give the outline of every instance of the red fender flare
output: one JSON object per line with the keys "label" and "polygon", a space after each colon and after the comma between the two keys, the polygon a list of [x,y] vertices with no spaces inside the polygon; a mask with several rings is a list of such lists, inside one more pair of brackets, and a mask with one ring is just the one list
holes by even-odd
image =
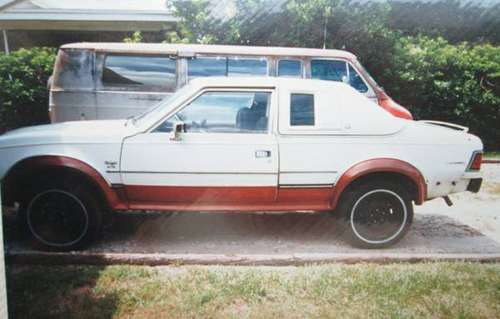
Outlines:
{"label": "red fender flare", "polygon": [[414,182],[417,187],[417,192],[416,204],[420,205],[426,200],[427,194],[427,185],[423,176],[419,170],[414,166],[401,160],[388,158],[378,158],[364,161],[356,164],[348,169],[339,179],[334,188],[331,204],[333,210],[337,205],[341,195],[347,186],[355,180],[370,173],[384,173],[382,172],[397,173],[406,176]]}
{"label": "red fender flare", "polygon": [[87,177],[99,187],[107,202],[108,206],[112,209],[127,209],[127,204],[123,196],[115,191],[107,181],[102,176],[98,171],[88,164],[82,161],[70,157],[62,156],[57,156],[46,155],[42,156],[37,156],[24,159],[15,164],[6,175],[7,176],[18,167],[20,166],[27,169],[34,169],[43,167],[52,168],[58,167],[74,169]]}

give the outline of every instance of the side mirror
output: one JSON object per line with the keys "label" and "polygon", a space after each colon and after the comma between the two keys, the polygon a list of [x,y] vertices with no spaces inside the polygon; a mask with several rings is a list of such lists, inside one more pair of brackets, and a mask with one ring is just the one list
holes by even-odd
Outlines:
{"label": "side mirror", "polygon": [[173,126],[173,128],[171,132],[170,131],[169,139],[173,141],[177,141],[181,140],[181,133],[184,133],[185,131],[185,124],[182,122],[175,122]]}

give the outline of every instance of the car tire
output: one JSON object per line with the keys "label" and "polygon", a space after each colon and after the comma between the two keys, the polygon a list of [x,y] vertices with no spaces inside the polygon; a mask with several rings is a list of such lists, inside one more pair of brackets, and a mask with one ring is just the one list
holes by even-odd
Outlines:
{"label": "car tire", "polygon": [[344,238],[355,247],[369,249],[373,249],[389,247],[402,239],[406,234],[411,226],[413,219],[413,207],[411,199],[408,192],[400,186],[391,182],[376,181],[368,183],[362,184],[354,189],[347,191],[342,197],[339,207],[339,217],[340,229]]}
{"label": "car tire", "polygon": [[73,180],[47,182],[33,186],[21,203],[19,212],[20,222],[33,245],[37,249],[52,251],[67,251],[83,249],[95,240],[100,234],[103,221],[103,209],[95,193],[89,185]]}

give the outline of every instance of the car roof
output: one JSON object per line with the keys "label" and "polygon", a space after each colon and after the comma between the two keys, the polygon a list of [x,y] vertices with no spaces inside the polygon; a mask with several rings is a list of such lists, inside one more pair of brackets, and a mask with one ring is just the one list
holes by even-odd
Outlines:
{"label": "car roof", "polygon": [[348,51],[340,50],[310,48],[288,47],[248,46],[224,45],[181,44],[153,43],[122,43],[102,42],[96,43],[83,42],[79,43],[73,43],[62,45],[61,49],[86,49],[105,52],[120,53],[151,54],[166,54],[184,56],[192,56],[196,54],[218,55],[218,54],[243,56],[244,55],[255,56],[272,56],[295,57],[328,57],[343,58],[349,60],[355,60],[356,56]]}
{"label": "car roof", "polygon": [[[347,84],[340,82],[310,79],[269,77],[203,77],[193,79],[178,92],[184,96],[178,100],[183,103],[204,91],[217,91],[247,89],[251,91],[261,89],[276,89],[286,95],[293,94],[314,94],[319,98],[315,102],[320,106],[318,115],[327,122],[333,119],[344,122],[338,123],[348,127],[348,131],[340,132],[335,128],[336,134],[359,135],[374,134],[383,135],[392,134],[403,127],[402,120],[393,116],[368,98]],[[323,107],[331,104],[337,105],[337,107]],[[149,129],[152,125],[144,125]]]}

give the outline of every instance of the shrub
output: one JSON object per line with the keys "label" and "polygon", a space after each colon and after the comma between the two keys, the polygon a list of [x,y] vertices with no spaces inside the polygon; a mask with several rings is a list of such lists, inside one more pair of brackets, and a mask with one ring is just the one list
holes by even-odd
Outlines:
{"label": "shrub", "polygon": [[4,53],[0,54],[0,85],[2,89],[0,92],[0,132],[19,127],[24,126],[44,123],[48,123],[48,100],[47,81],[51,74],[54,63],[56,50],[52,48],[34,48],[30,49],[22,49],[12,52],[9,56]]}
{"label": "shrub", "polygon": [[423,36],[400,38],[395,47],[390,67],[384,72],[382,81],[390,95],[403,105],[409,108],[413,115],[419,119],[428,119],[448,121],[468,126],[472,132],[480,136],[489,150],[500,150],[500,47],[495,47],[488,44],[470,46],[466,43],[452,45],[442,38],[431,38]]}

